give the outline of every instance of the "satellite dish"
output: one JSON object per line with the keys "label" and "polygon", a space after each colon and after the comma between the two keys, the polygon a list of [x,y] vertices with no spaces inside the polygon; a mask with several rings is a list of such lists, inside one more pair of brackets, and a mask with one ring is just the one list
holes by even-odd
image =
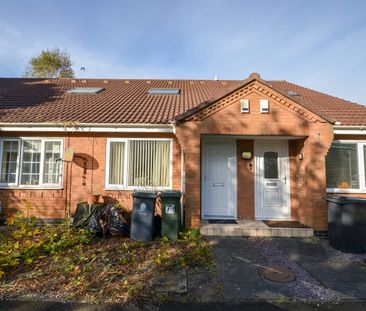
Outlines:
{"label": "satellite dish", "polygon": [[74,149],[72,147],[68,147],[65,151],[64,161],[65,159],[65,161],[69,161],[69,162],[73,161],[74,157]]}

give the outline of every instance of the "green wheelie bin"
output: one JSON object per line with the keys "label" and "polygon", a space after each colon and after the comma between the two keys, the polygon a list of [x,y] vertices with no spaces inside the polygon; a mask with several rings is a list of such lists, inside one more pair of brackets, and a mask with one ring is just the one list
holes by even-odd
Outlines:
{"label": "green wheelie bin", "polygon": [[160,193],[161,204],[162,212],[161,231],[162,237],[167,237],[173,240],[177,239],[179,234],[181,225],[180,226],[181,220],[181,206],[180,199],[182,195],[180,191],[165,191]]}

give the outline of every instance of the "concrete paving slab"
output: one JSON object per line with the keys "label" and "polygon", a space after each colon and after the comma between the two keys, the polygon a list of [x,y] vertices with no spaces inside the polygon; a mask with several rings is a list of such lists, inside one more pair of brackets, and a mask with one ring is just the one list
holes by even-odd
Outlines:
{"label": "concrete paving slab", "polygon": [[249,243],[247,238],[243,237],[238,237],[232,236],[234,237],[209,237],[207,238],[210,242],[211,245],[217,247],[222,247],[230,249],[230,250],[236,248],[245,248],[249,249],[251,248],[251,244]]}
{"label": "concrete paving slab", "polygon": [[261,283],[263,282],[258,272],[257,267],[253,264],[243,264],[239,265],[236,263],[228,263],[224,264],[218,264],[218,278],[223,281],[232,282],[240,284]]}
{"label": "concrete paving slab", "polygon": [[333,282],[326,281],[325,280],[324,285],[333,290],[336,291],[339,296],[343,299],[349,300],[350,299],[365,300],[366,298],[366,282]]}
{"label": "concrete paving slab", "polygon": [[292,239],[284,238],[278,238],[273,240],[281,249],[285,251],[291,260],[298,262],[321,262],[329,260],[329,254],[325,251],[323,247],[319,242],[315,242],[311,239],[303,238],[298,239],[294,238]]}
{"label": "concrete paving slab", "polygon": [[[261,296],[263,300],[282,296],[289,299],[318,299],[327,301],[340,298],[347,299],[366,299],[366,269],[361,267],[358,263],[341,253],[332,249],[325,243],[316,239],[298,238],[249,239],[240,237],[232,237],[228,238],[219,237],[212,239],[215,260],[217,264],[217,281],[222,283],[224,299],[257,299]],[[281,264],[289,268],[296,274],[296,280],[285,285],[264,280],[258,272],[258,266],[265,265]]]}
{"label": "concrete paving slab", "polygon": [[272,284],[271,285],[263,283],[256,282],[251,284],[251,286],[247,286],[249,284],[237,283],[232,282],[224,285],[224,299],[229,300],[252,300],[259,299],[268,300],[287,299],[291,299],[286,290],[282,288]]}
{"label": "concrete paving slab", "polygon": [[350,262],[348,263],[331,262],[325,263],[320,263],[316,264],[303,262],[301,265],[312,275],[316,278],[323,283],[326,281],[331,282],[365,282],[366,285],[366,268],[361,268],[359,264]]}
{"label": "concrete paving slab", "polygon": [[311,239],[276,239],[275,242],[289,257],[307,271],[322,284],[328,288],[335,291],[341,299],[366,299],[366,268],[362,267],[358,262],[331,248],[326,241],[322,241]]}

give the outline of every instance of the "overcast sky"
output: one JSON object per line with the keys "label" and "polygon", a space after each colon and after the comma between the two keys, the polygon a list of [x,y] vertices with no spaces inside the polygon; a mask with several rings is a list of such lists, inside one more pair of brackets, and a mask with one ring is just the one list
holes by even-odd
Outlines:
{"label": "overcast sky", "polygon": [[[64,49],[71,55],[75,72],[77,77],[128,78],[157,78],[212,79],[216,76],[220,79],[244,79],[252,72],[259,72],[264,79],[286,80],[366,105],[366,1],[362,0],[286,0],[251,1],[243,0],[115,0],[69,0],[0,0],[0,77],[19,77],[23,75],[26,62],[31,56],[43,49],[57,47]],[[80,72],[80,67],[86,67],[86,73]]]}

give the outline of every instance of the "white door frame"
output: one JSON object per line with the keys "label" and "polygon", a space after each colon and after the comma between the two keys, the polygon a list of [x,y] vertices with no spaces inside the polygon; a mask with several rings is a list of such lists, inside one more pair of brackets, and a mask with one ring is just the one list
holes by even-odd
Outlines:
{"label": "white door frame", "polygon": [[[222,139],[218,140],[208,139],[202,141],[202,145],[201,174],[201,219],[237,219],[237,167],[236,144],[236,140],[230,139]],[[230,162],[229,161],[230,173],[231,186],[228,191],[231,191],[232,202],[228,202],[228,209],[229,205],[233,206],[232,211],[232,215],[228,216],[222,216],[216,215],[210,216],[207,212],[207,196],[205,184],[205,173],[207,169],[206,161],[205,160],[207,156],[206,151],[206,143],[222,143],[230,143],[232,148],[233,156]]]}
{"label": "white door frame", "polygon": [[[291,180],[290,175],[289,147],[288,140],[273,140],[269,141],[265,140],[254,140],[254,157],[255,179],[255,220],[291,220],[291,201],[290,184]],[[274,145],[279,145],[282,144],[283,148],[283,157],[281,163],[285,166],[283,170],[287,179],[285,185],[284,183],[283,199],[288,209],[288,217],[271,217],[269,218],[261,217],[259,211],[259,197],[261,194],[261,178],[260,174],[258,170],[259,163],[258,152],[259,147],[265,145],[269,146]],[[279,178],[283,179],[284,175]]]}

